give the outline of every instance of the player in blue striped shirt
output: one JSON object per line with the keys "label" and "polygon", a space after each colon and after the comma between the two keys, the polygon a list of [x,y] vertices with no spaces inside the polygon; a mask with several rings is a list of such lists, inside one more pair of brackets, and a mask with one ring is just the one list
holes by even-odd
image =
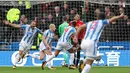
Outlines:
{"label": "player in blue striped shirt", "polygon": [[18,62],[18,60],[19,62],[21,58],[22,59],[26,53],[28,53],[31,48],[32,44],[33,44],[34,38],[38,33],[42,33],[41,34],[43,33],[40,31],[41,30],[36,27],[37,25],[37,21],[35,20],[31,20],[33,21],[29,24],[31,25],[22,25],[10,23],[10,22],[5,20],[4,22],[5,24],[16,28],[20,28],[24,30],[24,32],[25,32],[23,37],[19,45],[19,54],[16,56],[14,64],[13,69],[15,69]]}
{"label": "player in blue striped shirt", "polygon": [[[74,57],[74,50],[71,48],[73,47],[69,41],[70,38],[74,35],[75,35],[76,31],[75,27],[76,25],[75,21],[72,25],[73,26],[69,26],[66,28],[65,29],[61,37],[59,38],[56,48],[54,55],[53,55],[46,61],[42,63],[42,68],[43,70],[47,62],[51,61],[54,57],[58,57],[57,56],[60,52],[61,50],[65,49],[71,54],[73,54],[72,56]],[[69,62],[71,63],[69,64],[73,64],[73,60]],[[71,55],[70,58],[71,60]]]}
{"label": "player in blue striped shirt", "polygon": [[[30,57],[37,58],[39,60],[43,60],[47,53],[47,57],[46,58],[51,56],[52,54],[51,50],[53,49],[51,49],[52,39],[55,39],[55,34],[54,33],[56,29],[55,25],[54,24],[50,24],[49,27],[49,29],[44,31],[42,38],[42,40],[40,44],[39,49],[40,53],[39,51],[40,55],[41,56],[30,54],[26,55],[28,56],[32,56]],[[48,62],[48,68],[52,70],[55,69],[51,67],[51,62]]]}
{"label": "player in blue striped shirt", "polygon": [[[102,11],[99,15],[98,20],[92,21],[89,22],[83,25],[79,28],[77,30],[75,38],[74,36],[75,42],[76,44],[77,40],[77,37],[79,33],[81,30],[86,28],[86,31],[84,39],[82,41],[81,45],[81,49],[85,51],[86,55],[86,59],[85,57],[86,63],[85,61],[86,64],[84,68],[81,69],[83,69],[81,73],[88,73],[90,70],[94,60],[96,60],[98,58],[96,54],[97,52],[97,44],[98,42],[104,27],[106,25],[120,18],[123,18],[124,16],[122,13],[120,16],[116,16],[109,19],[105,19],[105,15]],[[82,66],[83,67],[81,64],[78,66]]]}

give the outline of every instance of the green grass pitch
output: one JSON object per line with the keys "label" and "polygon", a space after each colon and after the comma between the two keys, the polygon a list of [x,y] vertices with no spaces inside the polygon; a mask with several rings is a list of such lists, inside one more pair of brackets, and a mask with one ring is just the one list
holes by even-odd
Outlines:
{"label": "green grass pitch", "polygon": [[[56,67],[56,70],[48,70],[46,67],[45,70],[41,70],[41,68],[39,67],[17,67],[17,69],[12,69],[12,67],[0,67],[0,73],[79,73],[78,70],[78,69],[71,70],[65,67]],[[130,67],[92,67],[91,71],[88,73],[130,73]]]}

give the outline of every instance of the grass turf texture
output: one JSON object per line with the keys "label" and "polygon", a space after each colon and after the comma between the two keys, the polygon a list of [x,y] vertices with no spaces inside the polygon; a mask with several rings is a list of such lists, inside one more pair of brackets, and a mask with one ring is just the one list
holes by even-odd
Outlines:
{"label": "grass turf texture", "polygon": [[[40,67],[17,67],[17,69],[12,69],[12,67],[0,67],[0,73],[79,73],[78,70],[79,69],[76,69],[72,70],[65,67],[56,67],[56,70],[48,70],[48,68],[46,68],[43,70],[42,71]],[[91,71],[88,73],[130,73],[130,67],[93,67]]]}

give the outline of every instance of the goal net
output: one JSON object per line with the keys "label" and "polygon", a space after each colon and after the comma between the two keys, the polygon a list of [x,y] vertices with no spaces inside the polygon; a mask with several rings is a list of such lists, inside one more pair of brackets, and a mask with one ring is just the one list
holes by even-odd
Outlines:
{"label": "goal net", "polygon": [[[19,24],[21,23],[19,22],[27,23],[28,25],[33,17],[37,17],[39,21],[38,26],[42,31],[48,29],[49,25],[49,24],[54,23],[56,26],[57,29],[55,33],[59,35],[58,31],[58,27],[62,22],[63,24],[63,16],[68,16],[68,23],[74,20],[74,16],[77,14],[81,15],[80,16],[80,20],[81,20],[85,23],[94,20],[96,20],[98,13],[103,12],[105,12],[106,16],[108,19],[114,16],[119,15],[120,15],[120,13],[124,12],[126,16],[123,18],[111,23],[110,25],[106,25],[100,38],[100,40],[98,46],[98,55],[101,55],[103,59],[98,62],[96,61],[93,63],[96,65],[101,65],[120,66],[130,66],[129,60],[130,60],[129,56],[130,54],[130,36],[130,18],[129,20],[130,13],[129,15],[130,9],[130,1],[128,0],[29,0],[0,0],[0,15],[1,19],[2,17],[6,18],[7,11],[11,8],[18,8],[21,12],[20,18],[19,21],[13,22]],[[3,51],[14,51],[18,50],[18,45],[24,33],[23,34],[23,30],[18,30],[20,29],[13,28],[2,23],[2,21],[0,21],[1,22],[0,33],[0,50]],[[40,40],[42,40],[38,37],[36,37],[34,43],[32,47],[32,50],[38,50]],[[55,42],[58,42],[54,40],[53,45],[56,45]]]}

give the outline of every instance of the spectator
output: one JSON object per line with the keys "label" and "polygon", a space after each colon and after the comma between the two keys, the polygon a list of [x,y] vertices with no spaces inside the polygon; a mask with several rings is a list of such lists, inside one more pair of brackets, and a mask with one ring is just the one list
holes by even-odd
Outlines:
{"label": "spectator", "polygon": [[87,20],[87,13],[84,7],[82,7],[81,20],[84,22],[88,21]]}
{"label": "spectator", "polygon": [[43,28],[46,29],[46,30],[50,28],[48,28],[49,26],[49,25],[53,23],[53,18],[52,14],[49,14],[45,20],[45,26],[47,26]]}
{"label": "spectator", "polygon": [[42,5],[42,12],[45,13],[48,7],[48,4],[44,3]]}
{"label": "spectator", "polygon": [[[53,16],[53,18],[54,22],[52,22],[56,25],[56,29],[57,29],[58,29],[58,27],[62,22],[62,16],[60,12],[60,7],[58,6],[55,7],[55,12]],[[57,33],[58,35],[58,31],[56,30],[56,35]]]}
{"label": "spectator", "polygon": [[70,18],[69,14],[64,15],[67,17],[67,22],[70,22]]}
{"label": "spectator", "polygon": [[64,5],[62,9],[61,10],[62,15],[64,16],[69,13],[69,11],[68,4],[66,3],[64,3]]}
{"label": "spectator", "polygon": [[46,30],[47,26],[46,28],[45,24],[46,26],[45,21],[47,18],[47,17],[44,13],[39,21],[41,21],[39,25],[38,24],[38,28],[42,30],[42,31]]}
{"label": "spectator", "polygon": [[110,7],[106,6],[105,9],[105,14],[107,19],[108,19],[114,16],[114,12],[113,14],[110,10]]}
{"label": "spectator", "polygon": [[74,8],[70,10],[70,20],[72,21],[73,20],[75,15],[76,15],[76,10]]}
{"label": "spectator", "polygon": [[58,6],[55,7],[55,12],[53,16],[54,18],[53,17],[54,20],[54,24],[55,22],[57,26],[58,25],[61,23],[62,17],[61,13],[60,12],[60,7]]}
{"label": "spectator", "polygon": [[[118,41],[127,41],[127,36],[123,34],[127,34],[127,28],[126,30],[127,26],[127,22],[128,16],[126,15],[125,14],[124,18],[118,20],[116,24],[117,24],[118,28],[117,26],[117,32],[116,30],[117,34],[121,34],[116,37],[119,37]],[[119,13],[121,14],[125,12],[124,8],[120,7],[122,8],[119,8]]]}
{"label": "spectator", "polygon": [[28,22],[26,17],[24,16],[26,15],[21,15],[20,22],[20,24],[23,24]]}
{"label": "spectator", "polygon": [[[120,14],[125,13],[125,12],[124,8],[120,7],[122,8],[119,8],[119,12]],[[124,19],[128,19],[128,16],[126,15],[125,14]]]}

